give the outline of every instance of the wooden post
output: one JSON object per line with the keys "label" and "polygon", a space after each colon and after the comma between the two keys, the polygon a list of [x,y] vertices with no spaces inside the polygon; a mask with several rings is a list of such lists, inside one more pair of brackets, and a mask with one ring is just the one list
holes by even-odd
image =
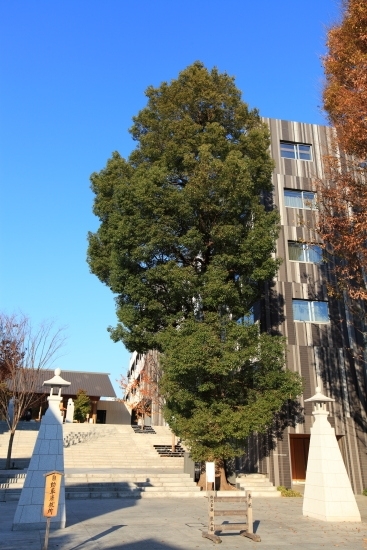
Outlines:
{"label": "wooden post", "polygon": [[243,536],[252,540],[256,542],[260,542],[261,540],[260,536],[256,534],[253,533],[253,517],[252,498],[251,493],[247,493],[247,530],[243,532],[239,533]]}
{"label": "wooden post", "polygon": [[53,471],[46,474],[44,474],[45,478],[45,487],[44,500],[43,515],[47,517],[45,538],[44,545],[42,550],[47,550],[48,546],[48,543],[51,517],[56,517],[58,510],[59,497],[61,485],[61,480],[64,473]]}
{"label": "wooden post", "polygon": [[44,545],[42,549],[43,550],[48,550],[49,531],[50,529],[50,517],[47,517],[46,527],[46,531],[45,536]]}
{"label": "wooden post", "polygon": [[202,532],[202,536],[209,539],[216,543],[220,543],[222,542],[219,536],[215,535],[215,523],[214,512],[215,514],[214,507],[214,499],[215,493],[214,491],[209,494],[208,501],[208,518],[209,516],[208,525],[208,532]]}

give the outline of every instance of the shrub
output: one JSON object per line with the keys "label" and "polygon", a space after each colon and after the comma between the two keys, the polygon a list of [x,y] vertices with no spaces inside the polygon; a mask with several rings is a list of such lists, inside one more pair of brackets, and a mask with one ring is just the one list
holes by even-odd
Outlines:
{"label": "shrub", "polygon": [[293,489],[288,489],[284,486],[279,486],[278,485],[277,490],[281,492],[281,496],[284,497],[302,497],[302,495],[300,492],[292,490]]}

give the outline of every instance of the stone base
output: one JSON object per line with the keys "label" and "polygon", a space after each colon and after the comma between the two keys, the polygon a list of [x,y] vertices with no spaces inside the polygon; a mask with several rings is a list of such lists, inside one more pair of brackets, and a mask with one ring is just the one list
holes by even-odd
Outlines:
{"label": "stone base", "polygon": [[322,521],[331,522],[339,522],[337,523],[346,522],[361,522],[361,518],[360,515],[356,516],[330,516],[322,515],[311,512],[307,512],[303,514],[303,515],[310,518]]}

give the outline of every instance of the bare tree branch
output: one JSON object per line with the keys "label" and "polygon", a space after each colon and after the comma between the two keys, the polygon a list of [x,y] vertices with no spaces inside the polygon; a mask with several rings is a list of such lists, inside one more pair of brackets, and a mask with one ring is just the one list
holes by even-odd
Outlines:
{"label": "bare tree branch", "polygon": [[15,431],[19,421],[25,413],[39,398],[43,391],[41,379],[39,374],[41,369],[48,368],[60,357],[60,351],[66,340],[63,328],[55,328],[53,321],[45,321],[35,328],[28,317],[23,314],[6,314],[0,312],[0,413],[5,419],[9,427],[10,435],[6,468],[10,467],[11,452]]}

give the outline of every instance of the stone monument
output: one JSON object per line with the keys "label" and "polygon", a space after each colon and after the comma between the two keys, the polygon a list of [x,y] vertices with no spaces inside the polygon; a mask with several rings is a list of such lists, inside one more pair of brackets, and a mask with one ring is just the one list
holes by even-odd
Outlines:
{"label": "stone monument", "polygon": [[[55,375],[52,379],[45,381],[43,385],[51,388],[49,397],[47,398],[49,406],[42,420],[35,446],[28,469],[26,478],[14,517],[12,530],[37,530],[45,528],[47,519],[43,515],[43,510],[45,483],[45,474],[52,471],[64,472],[63,435],[62,418],[60,414],[61,389],[71,384],[60,377],[61,369],[55,369]],[[51,518],[51,528],[64,528],[66,520],[65,501],[65,491],[64,476],[62,476],[61,486],[57,516]]]}
{"label": "stone monument", "polygon": [[69,397],[67,404],[66,416],[65,421],[67,423],[73,423],[74,417],[74,403],[72,399],[70,398]]}
{"label": "stone monument", "polygon": [[317,386],[315,395],[304,402],[314,402],[315,406],[313,413],[315,420],[311,429],[311,433],[303,505],[303,515],[320,520],[334,522],[361,522],[360,514],[334,431],[327,418],[329,414],[325,407],[325,403],[336,401],[321,394],[321,390]]}

